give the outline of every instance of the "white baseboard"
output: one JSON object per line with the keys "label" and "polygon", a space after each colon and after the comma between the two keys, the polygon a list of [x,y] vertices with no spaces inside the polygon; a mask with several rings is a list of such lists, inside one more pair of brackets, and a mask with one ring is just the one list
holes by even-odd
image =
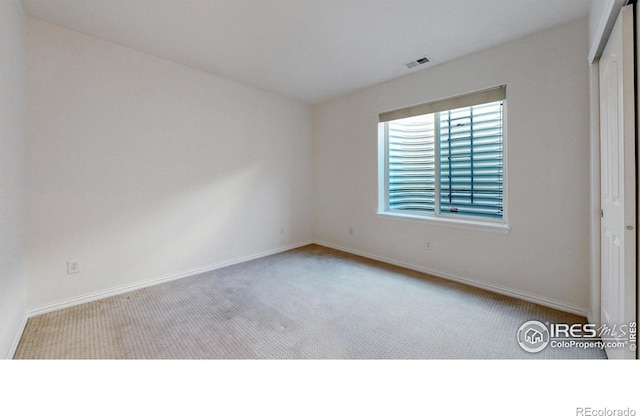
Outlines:
{"label": "white baseboard", "polygon": [[28,318],[27,314],[25,314],[22,319],[22,321],[11,345],[6,355],[5,359],[13,359],[14,356],[17,349],[23,333],[26,327],[27,322]]}
{"label": "white baseboard", "polygon": [[305,241],[262,252],[256,254],[193,269],[171,274],[149,279],[144,281],[108,289],[102,290],[56,302],[35,308],[29,309],[26,314],[28,318],[74,306],[117,295],[175,280],[215,270],[264,257],[308,245],[313,243],[313,241]]}
{"label": "white baseboard", "polygon": [[56,302],[28,310],[21,325],[21,329],[15,338],[7,358],[13,358],[28,318],[101,299],[121,294],[167,282],[215,270],[305,246],[311,244],[316,244],[412,270],[501,294],[586,317],[589,315],[587,310],[555,300],[501,286],[447,273],[413,264],[396,260],[370,253],[320,241],[314,240],[302,242],[255,254],[198,268],[162,276],[131,284],[109,289],[98,291]]}
{"label": "white baseboard", "polygon": [[370,253],[352,249],[321,241],[315,241],[315,244],[338,250],[401,267],[449,280],[486,290],[511,297],[527,301],[544,306],[578,315],[584,317],[588,317],[588,310],[553,299],[543,297],[496,284],[478,281],[471,278],[463,277],[413,264],[396,260]]}

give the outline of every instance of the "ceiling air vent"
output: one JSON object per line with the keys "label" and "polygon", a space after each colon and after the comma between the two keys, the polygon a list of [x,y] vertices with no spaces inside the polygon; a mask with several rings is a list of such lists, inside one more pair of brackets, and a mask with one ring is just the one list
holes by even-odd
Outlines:
{"label": "ceiling air vent", "polygon": [[405,64],[407,68],[411,68],[410,69],[426,63],[430,62],[430,60],[427,56],[423,56],[423,57],[417,59],[413,61],[409,62]]}

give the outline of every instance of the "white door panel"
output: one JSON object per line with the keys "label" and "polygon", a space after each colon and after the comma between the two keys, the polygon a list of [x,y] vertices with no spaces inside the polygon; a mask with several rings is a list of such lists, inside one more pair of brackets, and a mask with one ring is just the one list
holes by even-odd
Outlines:
{"label": "white door panel", "polygon": [[[620,328],[636,320],[636,186],[634,82],[633,5],[623,8],[600,59],[600,107],[602,220],[601,225],[602,244],[601,253],[601,322],[609,328]],[[627,348],[606,348],[608,358],[636,358],[635,349]],[[625,335],[614,331],[617,336],[611,337],[613,341],[625,341]]]}

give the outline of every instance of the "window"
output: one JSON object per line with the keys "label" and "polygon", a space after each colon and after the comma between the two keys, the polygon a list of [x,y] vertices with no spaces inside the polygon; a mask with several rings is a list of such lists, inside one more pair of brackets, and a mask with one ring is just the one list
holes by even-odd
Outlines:
{"label": "window", "polygon": [[500,223],[505,223],[504,200],[504,109],[506,101],[506,87],[502,86],[476,93],[380,114],[381,166],[384,173],[381,177],[381,211],[386,214]]}

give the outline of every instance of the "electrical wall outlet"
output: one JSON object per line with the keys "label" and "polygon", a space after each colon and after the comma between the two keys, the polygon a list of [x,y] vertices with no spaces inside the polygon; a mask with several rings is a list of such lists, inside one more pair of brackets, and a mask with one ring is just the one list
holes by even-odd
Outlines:
{"label": "electrical wall outlet", "polygon": [[350,226],[348,229],[348,234],[352,236],[354,234],[354,230],[353,227]]}
{"label": "electrical wall outlet", "polygon": [[67,263],[67,273],[70,274],[79,273],[80,271],[80,261],[78,260],[69,260]]}
{"label": "electrical wall outlet", "polygon": [[425,240],[424,245],[425,249],[430,250],[432,249],[432,244],[431,240]]}

